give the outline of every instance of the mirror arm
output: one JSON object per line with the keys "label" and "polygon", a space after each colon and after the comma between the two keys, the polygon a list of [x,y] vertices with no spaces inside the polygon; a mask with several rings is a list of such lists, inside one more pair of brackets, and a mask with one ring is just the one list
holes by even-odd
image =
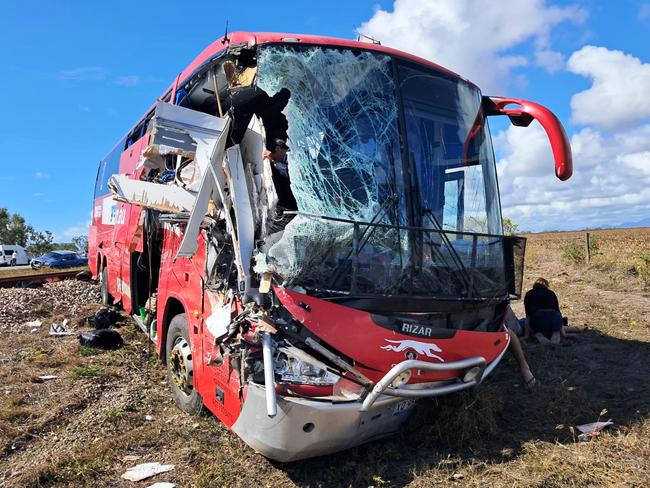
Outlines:
{"label": "mirror arm", "polygon": [[[542,125],[550,141],[555,163],[556,176],[563,181],[568,179],[572,176],[573,170],[572,153],[568,137],[559,119],[549,110],[545,107],[536,103],[521,99],[484,96],[482,100],[483,109],[486,116],[507,115],[514,126],[526,127],[535,119]],[[517,106],[505,108],[509,105]]]}

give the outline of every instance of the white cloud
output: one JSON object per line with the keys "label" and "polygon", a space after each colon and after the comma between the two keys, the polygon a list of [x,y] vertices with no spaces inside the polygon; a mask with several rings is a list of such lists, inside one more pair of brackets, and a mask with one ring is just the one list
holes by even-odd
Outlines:
{"label": "white cloud", "polygon": [[106,79],[108,72],[104,67],[80,67],[77,68],[62,70],[56,73],[56,78],[60,80],[89,81],[97,81]]}
{"label": "white cloud", "polygon": [[638,14],[638,18],[641,22],[650,18],[650,3],[643,3],[639,8]]}
{"label": "white cloud", "polygon": [[359,26],[357,31],[380,40],[383,44],[421,56],[467,77],[481,86],[485,92],[497,93],[503,91],[513,69],[531,63],[525,57],[514,54],[509,50],[532,42],[537,64],[551,71],[557,70],[562,55],[550,49],[550,35],[553,27],[563,22],[582,22],[586,17],[586,11],[576,6],[561,7],[549,5],[543,0],[506,0],[488,3],[482,0],[441,0],[434,2],[427,0],[395,0],[393,11],[377,10],[371,19]]}
{"label": "white cloud", "polygon": [[593,83],[591,88],[574,95],[571,100],[572,120],[578,124],[593,125],[608,129],[628,128],[650,117],[650,64],[642,63],[640,59],[620,51],[594,46],[586,46],[572,54],[567,63],[567,70],[591,79]]}
{"label": "white cloud", "polygon": [[88,220],[87,221],[78,223],[67,228],[62,231],[60,235],[57,233],[56,238],[67,241],[75,237],[83,235],[88,235],[88,229],[92,221]]}
{"label": "white cloud", "polygon": [[114,83],[118,85],[125,86],[129,87],[134,86],[139,82],[140,78],[138,75],[127,75],[125,76],[120,76],[115,79]]}
{"label": "white cloud", "polygon": [[590,128],[585,128],[571,136],[574,166],[574,175],[569,181],[561,182],[554,177],[552,153],[544,131],[536,122],[526,129],[512,126],[495,136],[495,146],[500,156],[498,166],[504,216],[509,217],[524,229],[534,230],[584,228],[589,226],[616,225],[637,221],[646,216],[650,210],[650,137],[642,137],[650,132],[650,124],[635,128],[612,135]]}
{"label": "white cloud", "polygon": [[50,175],[46,173],[39,171],[34,174],[34,178],[39,179],[49,179],[50,177]]}

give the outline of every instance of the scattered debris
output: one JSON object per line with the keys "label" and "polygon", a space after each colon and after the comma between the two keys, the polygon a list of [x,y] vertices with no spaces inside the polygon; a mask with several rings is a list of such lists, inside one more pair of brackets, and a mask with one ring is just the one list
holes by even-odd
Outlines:
{"label": "scattered debris", "polygon": [[145,420],[148,421],[153,421],[154,419],[155,418],[151,415],[145,415]]}
{"label": "scattered debris", "polygon": [[169,482],[157,482],[146,488],[175,488],[176,486],[176,484]]}
{"label": "scattered debris", "polygon": [[24,328],[29,328],[31,329],[41,327],[41,326],[43,322],[40,320],[34,320],[26,322],[23,325]]}
{"label": "scattered debris", "polygon": [[73,318],[73,309],[96,304],[101,301],[101,297],[98,284],[73,280],[65,280],[60,282],[45,283],[39,288],[0,288],[0,330],[8,330],[14,332],[23,332],[31,326],[29,321],[35,321],[54,314],[59,314]]}
{"label": "scattered debris", "polygon": [[87,282],[91,280],[92,278],[92,274],[89,270],[85,270],[80,272],[75,275],[75,279],[81,281]]}
{"label": "scattered debris", "polygon": [[127,455],[122,458],[122,461],[127,462],[131,462],[136,461],[142,457],[138,455]]}
{"label": "scattered debris", "polygon": [[132,481],[140,481],[158,474],[170,471],[174,469],[174,465],[163,465],[158,462],[152,462],[150,463],[143,463],[127,470],[121,477],[124,479]]}
{"label": "scattered debris", "polygon": [[122,315],[117,311],[113,309],[109,308],[103,308],[98,310],[95,314],[93,318],[93,325],[95,329],[107,329],[114,325],[115,325],[123,319]]}
{"label": "scattered debris", "polygon": [[110,329],[102,329],[84,333],[79,335],[79,339],[80,345],[85,346],[103,349],[109,349],[107,350],[117,349],[123,346],[124,342],[122,337],[117,331]]}
{"label": "scattered debris", "polygon": [[591,423],[580,425],[576,428],[583,433],[578,436],[578,440],[584,441],[589,440],[594,437],[599,435],[602,430],[606,427],[614,424],[611,420],[605,421],[599,421]]}
{"label": "scattered debris", "polygon": [[55,379],[59,378],[58,377],[57,375],[40,375],[42,376],[38,376],[38,379],[43,381],[47,381]]}
{"label": "scattered debris", "polygon": [[49,335],[54,336],[67,336],[74,335],[75,333],[67,330],[68,319],[64,319],[62,324],[52,323],[50,327]]}

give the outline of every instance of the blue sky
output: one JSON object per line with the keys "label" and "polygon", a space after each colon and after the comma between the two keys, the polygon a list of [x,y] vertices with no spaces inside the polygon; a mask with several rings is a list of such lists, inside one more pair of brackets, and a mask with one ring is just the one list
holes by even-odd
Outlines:
{"label": "blue sky", "polygon": [[565,124],[574,146],[576,176],[567,185],[554,180],[550,151],[539,127],[509,128],[505,122],[493,121],[492,128],[498,159],[504,214],[530,230],[561,229],[632,222],[650,216],[650,11],[650,2],[625,0],[560,2],[533,0],[482,2],[478,0],[431,0],[296,2],[215,2],[121,1],[103,2],[43,0],[5,3],[0,16],[0,92],[4,94],[0,131],[4,162],[0,178],[0,205],[21,214],[38,229],[54,231],[59,241],[84,232],[89,216],[98,161],[157,98],[174,78],[204,47],[223,34],[226,19],[232,30],[297,32],[355,38],[357,29],[381,40],[383,44],[420,54],[477,82],[487,94],[511,95],[538,101],[553,109]]}

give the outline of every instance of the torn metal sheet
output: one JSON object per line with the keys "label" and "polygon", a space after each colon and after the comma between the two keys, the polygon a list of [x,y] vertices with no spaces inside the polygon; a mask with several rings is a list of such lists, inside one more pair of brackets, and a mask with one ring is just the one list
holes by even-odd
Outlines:
{"label": "torn metal sheet", "polygon": [[175,185],[165,185],[149,182],[130,179],[127,175],[121,174],[112,176],[108,183],[109,187],[113,193],[113,199],[147,208],[174,213],[191,211],[194,205],[196,198],[194,194],[182,188]]}
{"label": "torn metal sheet", "polygon": [[232,195],[233,206],[236,218],[236,223],[237,239],[232,241],[235,245],[235,250],[240,286],[240,290],[244,281],[247,288],[251,260],[254,243],[254,230],[253,211],[251,205],[247,183],[239,146],[230,147],[227,151],[227,167],[226,174]]}
{"label": "torn metal sheet", "polygon": [[208,209],[211,199],[218,201],[226,221],[228,231],[232,232],[233,226],[230,215],[230,199],[226,187],[226,179],[223,168],[223,161],[227,136],[230,126],[231,119],[227,117],[220,133],[214,133],[210,140],[202,140],[200,146],[201,150],[197,152],[197,164],[208,169],[203,174],[200,187],[181,243],[175,257],[192,257],[198,249],[198,237],[200,230],[200,226]]}

